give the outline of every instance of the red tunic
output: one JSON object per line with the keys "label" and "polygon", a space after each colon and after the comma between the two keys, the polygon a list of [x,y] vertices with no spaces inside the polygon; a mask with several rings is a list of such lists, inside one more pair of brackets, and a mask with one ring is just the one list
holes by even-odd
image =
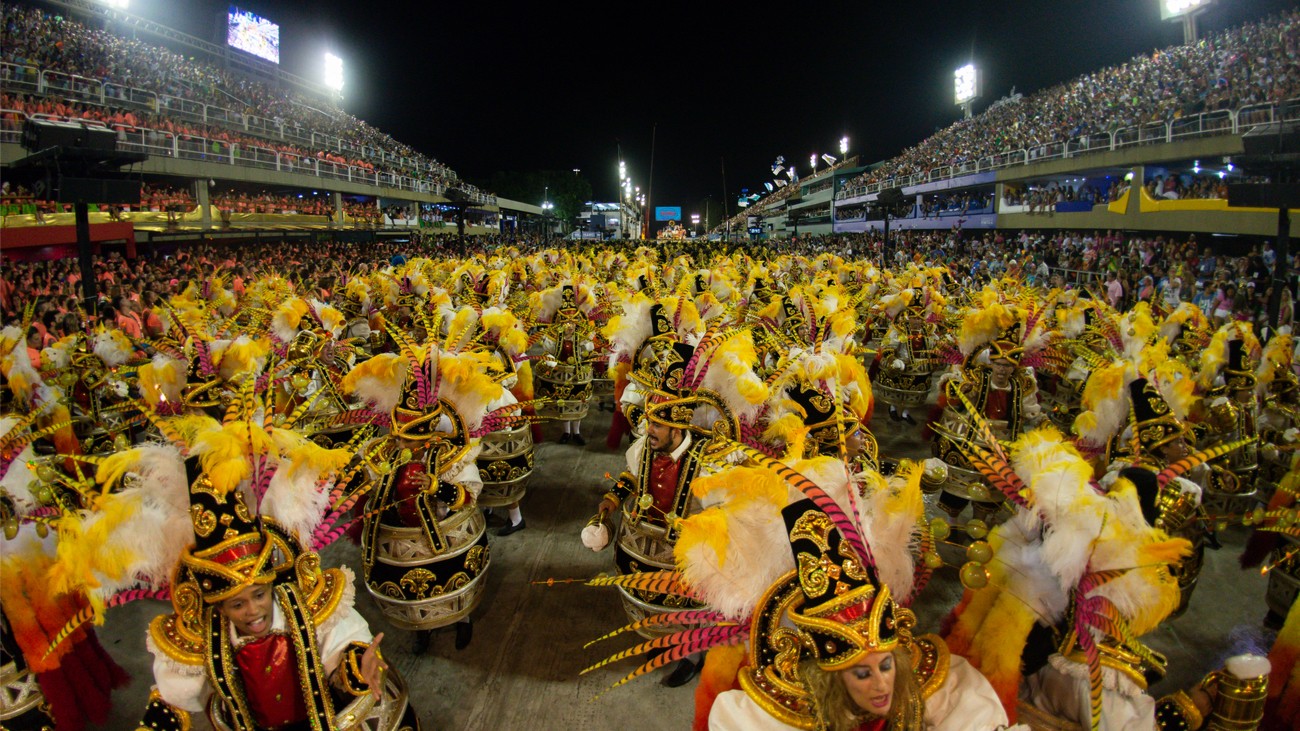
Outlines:
{"label": "red tunic", "polygon": [[1007,420],[1009,415],[1008,400],[1009,391],[990,388],[988,391],[985,404],[984,415],[986,419],[998,421],[1003,421]]}
{"label": "red tunic", "polygon": [[398,513],[404,526],[411,527],[421,526],[421,521],[415,498],[419,494],[427,490],[430,484],[423,463],[419,462],[411,462],[401,467],[398,475],[395,479],[394,492],[390,499],[396,500]]}
{"label": "red tunic", "polygon": [[651,466],[648,488],[650,494],[654,502],[654,507],[661,515],[666,515],[673,510],[678,486],[680,463],[673,460],[671,456],[667,454],[654,455]]}
{"label": "red tunic", "polygon": [[298,680],[297,663],[287,635],[270,634],[246,645],[236,651],[236,661],[240,669],[248,705],[258,726],[267,729],[276,729],[289,724],[301,723],[307,720],[307,711]]}

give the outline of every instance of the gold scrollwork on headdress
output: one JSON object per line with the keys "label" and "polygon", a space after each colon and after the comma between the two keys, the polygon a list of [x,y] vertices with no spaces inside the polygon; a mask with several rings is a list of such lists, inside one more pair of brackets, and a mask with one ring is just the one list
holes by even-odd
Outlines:
{"label": "gold scrollwork on headdress", "polygon": [[870,577],[865,568],[853,554],[851,550],[846,550],[846,544],[841,543],[838,548],[838,552],[841,557],[841,566],[845,575],[852,579],[859,581],[869,581]]}
{"label": "gold scrollwork on headdress", "polygon": [[830,551],[829,534],[834,528],[833,520],[823,512],[810,510],[797,519],[790,531],[789,537],[792,542],[799,539],[805,539],[811,541],[823,552]]}
{"label": "gold scrollwork on headdress", "polygon": [[798,553],[798,569],[799,581],[809,598],[819,598],[827,592],[832,578],[838,579],[840,571],[839,567],[825,558],[806,553]]}
{"label": "gold scrollwork on headdress", "polygon": [[194,531],[199,537],[206,538],[214,531],[217,525],[217,518],[216,514],[199,504],[193,504],[190,508],[191,518]]}

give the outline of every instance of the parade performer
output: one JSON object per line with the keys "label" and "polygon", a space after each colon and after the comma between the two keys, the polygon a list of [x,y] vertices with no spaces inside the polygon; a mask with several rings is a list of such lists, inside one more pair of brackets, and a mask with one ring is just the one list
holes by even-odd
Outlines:
{"label": "parade performer", "polygon": [[[714,438],[736,439],[753,434],[757,412],[768,396],[767,386],[753,373],[754,345],[747,329],[705,336],[697,348],[678,342],[662,353],[661,378],[646,410],[647,432],[627,450],[627,471],[621,474],[580,536],[584,545],[596,552],[615,542],[617,571],[624,575],[652,569],[672,569],[679,520],[700,509],[690,492],[691,482],[703,473],[702,455]],[[631,619],[674,612],[688,606],[682,599],[659,592],[620,589],[624,607]],[[699,663],[685,656],[664,682],[672,688],[687,683],[699,669]],[[615,536],[609,517],[619,510],[623,515]]]}
{"label": "parade performer", "polygon": [[596,329],[587,317],[594,305],[588,287],[566,283],[535,294],[531,301],[534,317],[545,332],[541,342],[545,357],[536,364],[536,396],[548,404],[541,415],[564,422],[564,430],[559,443],[572,443],[585,447],[585,438],[580,434],[581,421],[586,415],[591,394],[593,341]]}
{"label": "parade performer", "polygon": [[[405,331],[385,322],[389,335],[400,345],[401,354],[380,354],[356,366],[343,380],[343,391],[359,396],[367,405],[360,417],[384,422],[392,431],[362,448],[360,458],[367,468],[357,479],[371,484],[362,541],[364,580],[369,591],[396,627],[417,631],[416,652],[426,650],[433,630],[455,623],[457,649],[466,647],[472,637],[471,614],[481,600],[489,561],[485,518],[474,502],[483,484],[475,462],[483,435],[511,423],[505,414],[518,408],[513,398],[491,374],[492,354],[478,349],[459,353],[442,350],[436,338],[442,327],[422,310],[415,311],[422,332],[432,334],[431,339],[417,344]],[[464,338],[455,330],[446,341],[453,344]]]}
{"label": "parade performer", "polygon": [[223,423],[206,416],[149,417],[170,443],[148,443],[94,460],[103,492],[91,509],[68,511],[59,521],[58,558],[47,574],[52,588],[87,598],[91,608],[79,621],[100,616],[105,609],[138,598],[171,598],[174,611],[151,622],[146,644],[154,656],[154,688],[141,727],[151,729],[190,729],[190,714],[206,711],[217,731],[365,727],[393,730],[416,723],[399,676],[386,670],[375,639],[353,605],[353,575],[345,568],[322,570],[315,550],[342,532],[325,514],[339,515],[334,488],[351,452],[321,448],[295,429],[291,420],[271,426],[256,374],[245,374]]}
{"label": "parade performer", "polygon": [[1002,500],[1001,495],[987,488],[978,474],[964,458],[960,443],[967,438],[968,410],[973,409],[987,422],[994,437],[1006,441],[1013,440],[1044,418],[1037,399],[1037,385],[1027,353],[1035,353],[1043,348],[1049,336],[1042,310],[1031,312],[994,301],[974,308],[965,315],[958,337],[958,347],[964,362],[954,377],[942,381],[940,406],[944,408],[941,420],[934,428],[933,454],[948,465],[949,477],[940,496],[940,507],[954,525],[967,506],[973,503],[974,520],[989,525]]}

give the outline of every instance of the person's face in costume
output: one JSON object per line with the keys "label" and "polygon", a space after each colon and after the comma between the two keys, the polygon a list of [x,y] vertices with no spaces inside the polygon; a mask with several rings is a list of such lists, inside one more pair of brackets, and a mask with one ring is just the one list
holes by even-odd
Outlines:
{"label": "person's face in costume", "polygon": [[217,607],[222,616],[231,622],[240,636],[261,637],[269,633],[271,629],[273,609],[273,597],[270,587],[266,585],[253,585],[246,588],[234,596],[219,603]]}
{"label": "person's face in costume", "polygon": [[857,665],[840,672],[840,676],[851,699],[862,710],[878,716],[886,716],[891,708],[896,674],[895,659],[891,652],[877,652],[866,655]]}
{"label": "person's face in costume", "polygon": [[1190,450],[1186,441],[1182,437],[1171,441],[1160,447],[1161,455],[1167,464],[1171,464],[1185,458],[1190,454]]}
{"label": "person's face in costume", "polygon": [[1015,369],[1015,365],[1011,360],[1004,358],[999,358],[991,361],[991,366],[993,378],[993,383],[998,386],[1004,386],[1009,383],[1011,377]]}
{"label": "person's face in costume", "polygon": [[845,449],[848,457],[851,461],[865,455],[866,441],[863,429],[859,427],[846,435],[845,442]]}
{"label": "person's face in costume", "polygon": [[683,438],[683,431],[656,422],[648,420],[646,432],[648,444],[653,452],[669,454],[679,446]]}

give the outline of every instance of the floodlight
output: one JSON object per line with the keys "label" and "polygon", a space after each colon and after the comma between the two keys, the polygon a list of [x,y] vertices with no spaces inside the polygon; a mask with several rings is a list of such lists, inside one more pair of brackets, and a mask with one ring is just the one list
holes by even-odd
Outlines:
{"label": "floodlight", "polygon": [[126,0],[98,0],[99,3],[114,9],[121,10],[126,10],[130,1]]}
{"label": "floodlight", "polygon": [[327,52],[324,57],[324,82],[327,88],[337,91],[341,91],[344,83],[343,72],[343,62],[341,58],[331,53]]}
{"label": "floodlight", "polygon": [[1162,20],[1167,20],[1179,17],[1202,10],[1209,6],[1215,0],[1161,0],[1161,16]]}
{"label": "floodlight", "polygon": [[841,138],[839,145],[839,151],[842,156],[846,156],[848,151],[849,137],[845,136]]}
{"label": "floodlight", "polygon": [[813,171],[815,171],[817,166],[818,158],[819,160],[817,153],[812,153],[810,156],[810,166]]}
{"label": "floodlight", "polygon": [[979,73],[974,64],[967,64],[954,72],[955,105],[966,105],[979,96]]}

